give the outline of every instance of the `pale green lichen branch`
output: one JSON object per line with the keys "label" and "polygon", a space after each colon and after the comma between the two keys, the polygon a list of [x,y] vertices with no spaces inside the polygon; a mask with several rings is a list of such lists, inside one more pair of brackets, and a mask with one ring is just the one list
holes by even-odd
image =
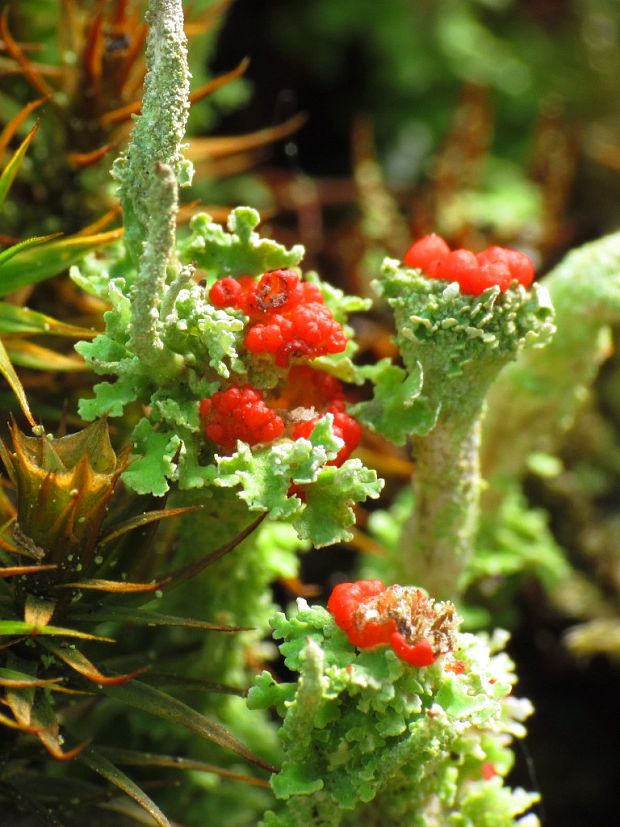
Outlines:
{"label": "pale green lichen branch", "polygon": [[[301,657],[301,669],[296,691],[295,704],[289,707],[289,712],[279,734],[283,747],[295,751],[299,755],[312,749],[312,740],[311,731],[308,725],[308,720],[316,720],[323,704],[322,698],[329,690],[329,682],[325,675],[324,650],[309,636]],[[281,785],[277,773],[271,781],[277,797],[288,798],[286,784]],[[304,785],[305,791],[309,794],[321,789],[323,785],[322,780],[314,778]]]}
{"label": "pale green lichen branch", "polygon": [[422,584],[443,598],[454,598],[458,595],[459,582],[470,556],[477,528],[479,499],[481,483],[479,461],[480,435],[482,412],[481,406],[478,413],[469,419],[442,419],[428,437],[413,438],[413,451],[416,462],[416,470],[413,480],[414,506],[409,523],[405,527],[401,542],[401,565],[410,582]]}
{"label": "pale green lichen branch", "polygon": [[150,26],[146,52],[147,74],[145,79],[142,112],[135,120],[135,125],[127,151],[114,164],[113,175],[120,183],[120,195],[124,213],[125,239],[136,261],[141,257],[141,243],[147,235],[154,204],[151,189],[157,164],[165,164],[173,169],[180,187],[190,182],[190,166],[181,153],[189,111],[189,74],[187,54],[187,42],[183,26],[183,0],[150,0],[146,18]]}
{"label": "pale green lichen branch", "polygon": [[165,350],[162,340],[162,323],[159,307],[167,282],[178,274],[179,268],[175,251],[178,204],[178,186],[189,183],[191,166],[182,157],[182,147],[189,109],[189,76],[186,39],[183,26],[183,9],[181,0],[150,0],[147,16],[150,26],[146,51],[147,71],[142,112],[137,118],[128,149],[115,163],[113,173],[119,182],[125,229],[125,243],[139,270],[131,298],[131,343],[135,353],[145,365],[156,367],[165,374],[173,374],[180,369],[181,362]]}
{"label": "pale green lichen branch", "polygon": [[155,170],[149,193],[155,208],[150,216],[148,230],[133,291],[131,303],[131,333],[130,346],[145,366],[156,366],[161,370],[167,362],[182,365],[182,360],[165,349],[161,336],[162,327],[158,306],[165,291],[170,269],[175,274],[179,271],[174,255],[176,228],[177,196],[177,181],[173,170],[169,165],[158,164]]}
{"label": "pale green lichen branch", "polygon": [[553,453],[562,436],[571,425],[602,363],[610,353],[611,337],[610,325],[620,323],[620,232],[588,244],[570,253],[542,280],[552,298],[556,313],[557,333],[544,351],[530,350],[521,353],[518,360],[505,369],[489,394],[488,411],[483,430],[482,465],[485,476],[496,483],[483,498],[484,507],[494,511],[501,492],[500,483],[517,479],[525,473],[529,456],[534,453]]}

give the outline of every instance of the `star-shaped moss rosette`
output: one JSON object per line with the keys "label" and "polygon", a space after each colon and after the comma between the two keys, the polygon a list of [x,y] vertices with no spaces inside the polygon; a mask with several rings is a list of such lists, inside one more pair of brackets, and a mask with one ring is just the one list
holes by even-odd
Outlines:
{"label": "star-shaped moss rosette", "polygon": [[[406,370],[386,363],[365,371],[376,383],[374,399],[356,406],[353,411],[363,422],[402,444],[410,435],[416,462],[414,482],[415,502],[412,520],[403,533],[400,575],[404,580],[418,582],[440,598],[454,598],[458,591],[458,583],[469,558],[476,528],[480,481],[479,470],[480,425],[486,393],[501,369],[526,347],[544,345],[554,333],[553,310],[546,290],[535,283],[528,290],[505,263],[485,260],[484,256],[512,261],[511,252],[493,248],[477,257],[467,251],[450,252],[442,240],[445,249],[440,254],[443,258],[422,262],[428,271],[389,259],[384,262],[381,278],[374,285],[395,313],[395,336]],[[401,411],[391,415],[395,394],[402,400]],[[527,284],[531,279],[529,271],[523,279]]]}
{"label": "star-shaped moss rosette", "polygon": [[[27,436],[12,426],[12,446],[0,442],[0,456],[9,476],[8,494],[3,506],[9,517],[0,528],[0,725],[3,745],[4,781],[0,789],[0,805],[38,814],[45,804],[46,824],[91,823],[90,812],[104,790],[91,797],[79,793],[79,784],[64,776],[59,791],[39,790],[37,782],[45,758],[81,762],[132,799],[162,827],[168,827],[169,821],[145,792],[117,767],[111,749],[104,754],[91,744],[98,725],[94,722],[109,702],[134,707],[160,718],[159,726],[178,725],[269,770],[265,763],[228,731],[178,699],[136,678],[148,671],[155,656],[161,666],[168,657],[178,658],[179,629],[191,633],[244,631],[248,629],[144,609],[139,605],[190,579],[237,546],[255,528],[257,523],[190,564],[153,575],[153,537],[146,531],[126,543],[129,532],[194,510],[184,507],[145,511],[145,501],[133,496],[112,500],[128,456],[117,456],[111,446],[106,421],[97,421],[78,433],[54,439],[47,435]],[[160,628],[155,642],[150,636],[149,650],[136,651],[137,629],[123,639],[125,625]],[[165,767],[169,757],[133,752],[128,761]],[[80,714],[79,706],[85,694],[89,696],[89,715]],[[116,659],[130,666],[118,672]],[[68,789],[78,791],[67,803]],[[119,754],[118,759],[123,764],[128,755]]]}
{"label": "star-shaped moss rosette", "polygon": [[[0,456],[17,493],[17,520],[12,531],[47,564],[62,565],[61,579],[71,573],[78,578],[88,572],[93,560],[103,521],[117,482],[127,463],[127,454],[117,457],[111,445],[106,422],[101,419],[79,433],[57,439],[45,436],[26,436],[13,424],[11,430],[12,450],[0,441]],[[59,575],[48,574],[45,580],[55,581]]]}
{"label": "star-shaped moss rosette", "polygon": [[[512,697],[513,665],[502,649],[507,636],[499,632],[491,639],[455,632],[453,652],[440,656],[431,666],[417,667],[404,662],[388,645],[357,651],[326,610],[298,599],[298,611],[289,617],[279,614],[271,621],[288,669],[299,673],[298,683],[277,683],[271,674],[263,672],[248,695],[251,708],[275,707],[283,721],[280,732],[283,754],[280,771],[270,779],[279,805],[266,814],[261,827],[301,827],[308,824],[341,827],[363,824],[391,827],[403,824],[450,824],[472,827],[485,823],[506,827],[517,824],[539,796],[507,786],[504,780],[514,762],[510,741],[526,734],[522,722],[532,711],[530,702]],[[537,817],[529,813],[527,825],[538,825]]]}

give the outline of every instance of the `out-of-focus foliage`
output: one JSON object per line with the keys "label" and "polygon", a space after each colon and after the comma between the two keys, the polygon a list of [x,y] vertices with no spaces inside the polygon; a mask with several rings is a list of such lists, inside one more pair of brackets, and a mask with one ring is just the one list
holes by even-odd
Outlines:
{"label": "out-of-focus foliage", "polygon": [[[82,0],[26,0],[3,6],[3,42],[0,51],[0,72],[5,75],[0,100],[5,125],[25,105],[38,101],[42,138],[31,158],[14,206],[7,212],[3,231],[19,235],[36,225],[40,233],[79,228],[111,208],[113,186],[108,174],[110,162],[125,141],[131,125],[131,115],[140,111],[141,89],[145,68],[143,55],[146,27],[142,20],[146,2],[119,0],[103,4]],[[222,113],[241,104],[247,98],[247,84],[238,79],[243,67],[222,84],[210,74],[207,64],[228,3],[202,0],[194,4],[186,26],[192,42],[192,86],[197,102],[192,115],[192,132],[198,135],[213,127]],[[229,155],[232,147],[220,149],[218,155]],[[210,154],[208,146],[202,150],[208,160]]]}
{"label": "out-of-focus foliage", "polygon": [[[448,0],[444,3],[389,0],[379,5],[368,0],[333,3],[328,0],[309,0],[298,8],[278,1],[268,6],[265,32],[292,93],[297,82],[315,110],[300,145],[301,162],[311,169],[345,172],[349,163],[349,142],[353,136],[357,185],[366,217],[364,233],[380,233],[384,249],[394,256],[393,240],[403,232],[372,181],[365,139],[351,126],[360,115],[368,119],[377,141],[382,173],[402,207],[408,210],[414,234],[437,231],[467,246],[482,247],[486,239],[516,243],[542,261],[565,250],[573,238],[595,237],[615,227],[618,159],[618,102],[615,90],[620,63],[615,36],[620,23],[617,7],[613,0],[565,0],[541,3],[510,0]],[[350,200],[344,179],[339,192],[330,181],[324,191],[328,204]],[[331,258],[334,246],[328,240],[323,252]],[[266,67],[260,78],[269,84],[270,76]],[[317,229],[307,237],[321,238]],[[307,208],[304,224],[312,220]],[[281,90],[282,79],[272,85]]]}
{"label": "out-of-focus foliage", "polygon": [[[353,104],[372,114],[381,148],[387,152],[390,178],[400,183],[413,181],[448,126],[458,87],[467,84],[492,90],[497,109],[496,144],[504,161],[518,161],[540,113],[559,114],[564,108],[572,124],[588,119],[587,141],[592,150],[615,136],[614,115],[618,108],[614,81],[620,71],[620,56],[616,48],[618,17],[614,0],[563,0],[553,3],[517,2],[513,0],[447,0],[443,3],[390,0],[379,5],[369,0],[345,0],[336,4],[327,0],[312,0],[299,7],[279,7],[274,23],[280,47],[292,60],[311,66],[314,74],[327,78],[347,74],[348,63],[355,58],[351,73],[356,69],[363,96]],[[464,123],[464,131],[473,127]]]}

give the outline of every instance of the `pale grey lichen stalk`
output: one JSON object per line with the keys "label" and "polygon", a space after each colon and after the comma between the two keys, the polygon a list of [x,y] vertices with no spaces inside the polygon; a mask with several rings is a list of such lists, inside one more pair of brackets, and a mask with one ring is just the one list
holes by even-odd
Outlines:
{"label": "pale grey lichen stalk", "polygon": [[191,181],[191,165],[183,158],[182,147],[189,110],[189,73],[187,57],[187,41],[184,33],[182,0],[150,0],[146,20],[150,24],[146,54],[148,70],[145,81],[142,113],[137,118],[128,149],[115,163],[113,173],[120,184],[120,195],[123,208],[126,246],[139,269],[132,298],[131,338],[135,352],[145,364],[157,365],[161,371],[163,350],[159,305],[167,281],[178,272],[175,250],[175,229],[178,206],[178,187]]}

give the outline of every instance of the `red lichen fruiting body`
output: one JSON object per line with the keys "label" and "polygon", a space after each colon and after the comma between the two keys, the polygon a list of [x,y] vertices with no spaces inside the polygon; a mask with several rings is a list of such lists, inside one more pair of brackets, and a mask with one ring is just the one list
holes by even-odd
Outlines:
{"label": "red lichen fruiting body", "polygon": [[461,288],[462,292],[471,293],[476,292],[479,279],[480,267],[475,255],[470,251],[462,249],[458,249],[451,252],[434,266],[433,271],[433,278],[443,279],[447,281],[454,281],[458,282]]}
{"label": "red lichen fruiting body", "polygon": [[324,302],[320,288],[314,283],[302,283],[296,273],[288,268],[265,273],[259,280],[246,276],[236,279],[229,277],[221,278],[213,284],[209,292],[210,303],[219,308],[233,308],[241,311],[250,317],[250,326],[246,329],[245,344],[247,351],[254,354],[271,354],[279,367],[288,367],[292,359],[311,359],[322,355],[339,353],[346,349],[347,339],[341,324],[335,320],[331,312]]}
{"label": "red lichen fruiting body", "polygon": [[498,286],[503,293],[516,281],[526,289],[530,287],[534,278],[534,267],[531,261],[525,254],[518,251],[496,246],[491,246],[477,255],[467,250],[461,249],[451,251],[446,243],[440,236],[433,234],[417,240],[408,250],[402,260],[405,265],[421,269],[428,278],[457,282],[463,294],[478,295],[490,287]]}
{"label": "red lichen fruiting body", "polygon": [[530,286],[533,281],[535,273],[533,264],[527,255],[518,251],[497,246],[491,246],[477,255],[478,261],[483,265],[488,263],[493,264],[502,264],[508,271],[510,276],[510,280],[516,280],[526,288]]}
{"label": "red lichen fruiting body", "polygon": [[428,666],[434,663],[435,659],[435,654],[429,640],[423,639],[413,644],[408,644],[400,632],[396,631],[391,635],[390,644],[397,655],[411,665],[418,667]]}
{"label": "red lichen fruiting body", "polygon": [[278,396],[271,399],[270,404],[274,407],[290,409],[301,407],[314,408],[320,411],[325,410],[328,404],[331,410],[344,410],[346,402],[343,386],[341,382],[330,374],[306,365],[292,365],[287,376],[286,384],[281,390]]}
{"label": "red lichen fruiting body", "polygon": [[238,307],[239,302],[243,292],[243,288],[238,280],[230,277],[226,277],[220,279],[213,284],[209,292],[209,299],[214,306],[219,308],[232,307]]}
{"label": "red lichen fruiting body", "polygon": [[251,445],[272,441],[283,435],[284,429],[284,422],[280,416],[265,404],[261,391],[249,385],[238,386],[234,384],[225,390],[219,391],[211,397],[201,401],[199,411],[206,436],[224,450],[233,450],[238,439]]}
{"label": "red lichen fruiting body", "polygon": [[350,628],[353,622],[352,617],[353,613],[365,599],[375,596],[385,591],[386,587],[380,580],[359,580],[361,581],[340,583],[334,587],[327,603],[327,607],[339,627],[346,631]]}
{"label": "red lichen fruiting body", "polygon": [[[341,410],[340,402],[338,401],[329,406],[327,411],[333,415],[333,434],[343,440],[344,444],[334,459],[330,460],[327,464],[339,467],[348,459],[360,442],[362,433],[360,424],[353,418]],[[293,433],[293,439],[305,438],[309,437],[320,417],[314,417],[295,426]]]}
{"label": "red lichen fruiting body", "polygon": [[429,265],[434,262],[439,261],[446,257],[450,252],[450,248],[443,238],[436,234],[433,234],[422,237],[411,245],[403,258],[403,263],[408,266],[414,268],[418,268],[428,273]]}
{"label": "red lichen fruiting body", "polygon": [[369,580],[338,584],[333,590],[328,602],[328,609],[332,614],[338,626],[345,631],[350,642],[359,648],[365,649],[389,643],[390,637],[395,629],[395,625],[393,621],[382,623],[367,621],[362,623],[355,620],[360,608],[367,599],[382,593],[386,588],[380,580]]}
{"label": "red lichen fruiting body", "polygon": [[304,293],[297,274],[289,269],[272,271],[264,274],[258,282],[254,295],[250,315],[268,314],[276,310],[280,313],[284,313],[298,305],[304,298]]}
{"label": "red lichen fruiting body", "polygon": [[483,762],[481,769],[481,775],[484,780],[490,780],[498,774],[496,770],[494,765],[490,762]]}

